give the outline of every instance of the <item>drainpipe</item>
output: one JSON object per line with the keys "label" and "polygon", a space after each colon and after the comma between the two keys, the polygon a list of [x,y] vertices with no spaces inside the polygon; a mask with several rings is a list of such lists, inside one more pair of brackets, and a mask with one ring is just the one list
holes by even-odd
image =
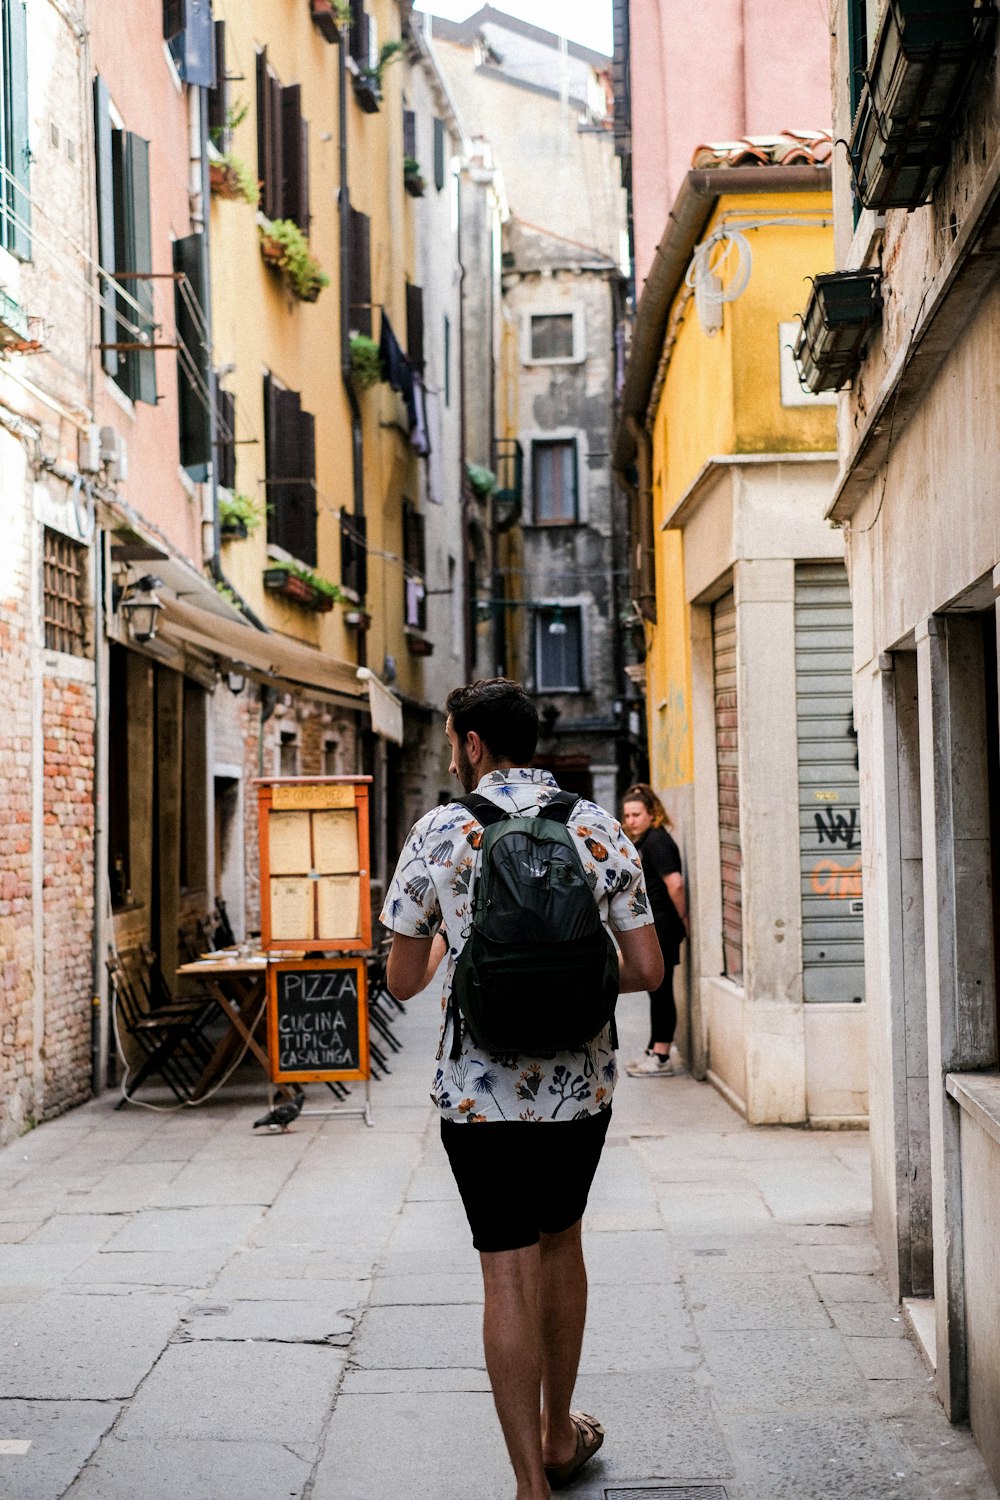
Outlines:
{"label": "drainpipe", "polygon": [[[106,543],[104,530],[94,529],[94,584],[93,601],[94,671],[93,862],[92,997],[90,1047],[92,1095],[97,1096],[103,1091],[105,1075],[104,997],[107,993],[105,958],[107,951],[106,907],[108,850],[107,805],[109,725],[105,721],[108,676],[109,648],[105,633],[104,602],[106,586]],[[93,490],[89,482],[85,482],[89,514],[93,517]]]}
{"label": "drainpipe", "polygon": [[[630,414],[626,420],[627,429],[635,441],[638,476],[637,507],[637,539],[639,551],[638,586],[637,603],[644,617],[655,624],[656,618],[655,573],[653,566],[654,550],[653,521],[653,463],[652,438],[646,427]],[[633,489],[625,480],[627,489]]]}
{"label": "drainpipe", "polygon": [[[338,131],[339,135],[339,189],[338,200],[340,227],[340,321],[342,378],[351,413],[352,453],[353,514],[360,519],[365,514],[363,429],[360,406],[351,375],[350,342],[350,290],[351,210],[348,173],[348,116],[347,101],[348,79],[345,30],[338,27],[339,65]],[[358,666],[367,666],[367,642],[364,630],[359,628],[356,634]],[[363,598],[358,601],[363,609],[365,602]]]}

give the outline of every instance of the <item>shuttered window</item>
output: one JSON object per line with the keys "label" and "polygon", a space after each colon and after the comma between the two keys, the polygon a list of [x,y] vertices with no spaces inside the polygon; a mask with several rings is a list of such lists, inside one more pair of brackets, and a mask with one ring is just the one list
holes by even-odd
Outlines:
{"label": "shuttered window", "polygon": [[411,500],[403,500],[404,608],[404,620],[407,627],[425,630],[427,625],[425,527],[424,519]]}
{"label": "shuttered window", "polygon": [[406,283],[407,353],[411,364],[419,371],[424,368],[424,332],[422,287]]}
{"label": "shuttered window", "polygon": [[211,0],[163,0],[164,35],[180,78],[187,83],[207,88],[212,87],[216,81],[214,34],[211,5]]}
{"label": "shuttered window", "polygon": [[0,28],[0,47],[2,54],[3,119],[0,123],[0,163],[3,173],[0,195],[0,245],[21,259],[29,259],[31,252],[30,221],[30,153],[27,85],[27,28],[25,0],[2,0],[2,24]]}
{"label": "shuttered window", "polygon": [[174,241],[174,271],[183,274],[184,280],[175,282],[175,317],[179,347],[178,352],[179,434],[181,464],[196,482],[206,482],[211,454],[211,429],[209,403],[211,375],[207,331],[203,313],[208,272],[206,236],[201,232]]}
{"label": "shuttered window", "polygon": [[403,157],[412,160],[417,160],[416,131],[416,115],[413,110],[403,109]]}
{"label": "shuttered window", "polygon": [[743,965],[742,921],[742,861],[740,819],[737,708],[736,618],[734,594],[730,591],[716,602],[713,608],[714,691],[719,812],[719,833],[722,891],[722,926],[724,974],[735,979],[742,979]]}
{"label": "shuttered window", "polygon": [[372,332],[370,236],[370,221],[368,216],[352,207],[350,226],[350,296],[349,327],[352,332],[372,337]]}
{"label": "shuttered window", "polygon": [[352,57],[362,69],[372,68],[377,62],[378,52],[376,21],[365,12],[363,0],[351,0],[350,51]]}
{"label": "shuttered window", "polygon": [[257,53],[256,76],[258,159],[258,176],[261,182],[261,207],[266,217],[273,220],[290,219],[308,235],[310,220],[308,124],[302,117],[301,87],[298,83],[284,87],[269,66],[265,49]]}
{"label": "shuttered window", "polygon": [[226,57],[226,23],[221,19],[214,24],[216,71],[216,84],[207,93],[207,122],[210,138],[215,146],[222,150],[228,149],[230,143],[228,138],[229,96]]}
{"label": "shuttered window", "polygon": [[444,186],[446,175],[445,146],[445,131],[444,120],[435,116],[433,125],[434,176],[435,186],[439,192]]}
{"label": "shuttered window", "polygon": [[219,486],[229,490],[236,490],[235,394],[215,386],[217,418],[216,457],[216,469]]}
{"label": "shuttered window", "polygon": [[102,269],[112,276],[121,276],[121,292],[116,292],[102,275],[100,285],[103,302],[101,313],[102,366],[132,400],[155,404],[157,399],[155,355],[152,349],[133,347],[147,340],[152,343],[155,338],[152,269],[152,254],[148,140],[111,126],[109,93],[101,77],[95,79],[95,137],[98,210],[99,256]]}
{"label": "shuttered window", "polygon": [[574,524],[578,518],[578,493],[577,448],[575,439],[537,441],[532,443],[532,482],[533,520],[536,525],[559,524]]}
{"label": "shuttered window", "polygon": [[266,485],[267,489],[267,539],[307,565],[315,566],[317,559],[315,465],[315,417],[302,409],[299,394],[289,390],[267,375],[264,384]]}
{"label": "shuttered window", "polygon": [[344,588],[352,591],[363,602],[367,589],[366,516],[341,512],[341,583]]}

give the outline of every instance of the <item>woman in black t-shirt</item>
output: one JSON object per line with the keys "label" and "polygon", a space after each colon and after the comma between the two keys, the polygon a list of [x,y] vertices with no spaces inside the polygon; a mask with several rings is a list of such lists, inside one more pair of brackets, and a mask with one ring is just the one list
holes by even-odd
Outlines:
{"label": "woman in black t-shirt", "polygon": [[660,800],[647,784],[636,784],[626,792],[623,801],[622,823],[640,855],[652,916],[664,959],[664,978],[658,989],[650,993],[651,1037],[644,1056],[628,1064],[626,1070],[631,1077],[669,1076],[674,1072],[669,1057],[677,1020],[673,989],[673,971],[679,961],[680,945],[687,933],[687,910],[685,889],[679,850],[669,831],[670,821]]}

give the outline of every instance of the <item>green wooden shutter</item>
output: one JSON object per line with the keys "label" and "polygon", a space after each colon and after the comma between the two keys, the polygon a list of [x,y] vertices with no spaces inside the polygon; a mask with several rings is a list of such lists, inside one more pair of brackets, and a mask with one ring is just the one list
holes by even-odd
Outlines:
{"label": "green wooden shutter", "polygon": [[[116,265],[114,179],[112,144],[112,128],[109,107],[109,91],[99,74],[94,80],[95,140],[98,235],[100,266],[112,275]],[[102,302],[100,310],[100,342],[105,345],[117,342],[116,295],[104,276],[100,276],[99,285]],[[119,368],[119,357],[116,350],[105,348],[101,356],[102,368],[114,378]]]}
{"label": "green wooden shutter", "polygon": [[416,127],[416,116],[415,111],[408,109],[403,109],[403,149],[404,157],[413,160],[417,160]]}
{"label": "green wooden shutter", "polygon": [[26,0],[6,0],[6,23],[4,40],[6,53],[5,79],[6,105],[5,132],[6,136],[5,165],[13,178],[5,181],[4,200],[10,212],[6,238],[7,247],[19,258],[27,260],[31,254],[30,215],[30,149],[28,111],[27,45]]}
{"label": "green wooden shutter", "polygon": [[445,186],[445,132],[443,119],[434,117],[434,173],[435,187],[439,191]]}
{"label": "green wooden shutter", "polygon": [[196,233],[175,241],[173,249],[174,270],[185,274],[187,296],[180,282],[175,285],[175,315],[178,340],[184,348],[178,354],[179,430],[181,464],[195,482],[206,482],[209,475],[208,465],[211,457],[211,430],[209,404],[210,365],[204,330],[191,310],[189,298],[199,307],[204,308],[207,277],[207,249],[205,233]]}
{"label": "green wooden shutter", "polygon": [[[149,175],[149,142],[131,132],[125,133],[123,198],[125,209],[126,269],[140,273],[152,271],[151,217]],[[153,405],[157,403],[155,354],[152,350],[132,351],[127,359],[130,371],[129,393],[134,400]],[[129,304],[128,309],[129,322],[138,324],[151,340],[155,338],[153,282],[136,275],[125,285],[142,309],[141,315]]]}

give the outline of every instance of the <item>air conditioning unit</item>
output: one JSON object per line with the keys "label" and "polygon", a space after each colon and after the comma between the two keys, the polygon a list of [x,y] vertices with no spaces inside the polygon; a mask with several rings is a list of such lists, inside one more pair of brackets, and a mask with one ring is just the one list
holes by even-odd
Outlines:
{"label": "air conditioning unit", "polygon": [[127,446],[124,438],[110,424],[100,428],[100,458],[102,463],[107,466],[108,477],[113,480],[124,482],[127,478]]}
{"label": "air conditioning unit", "polygon": [[77,460],[79,471],[86,473],[95,473],[99,471],[101,466],[101,432],[97,424],[92,423],[78,431],[78,456]]}

